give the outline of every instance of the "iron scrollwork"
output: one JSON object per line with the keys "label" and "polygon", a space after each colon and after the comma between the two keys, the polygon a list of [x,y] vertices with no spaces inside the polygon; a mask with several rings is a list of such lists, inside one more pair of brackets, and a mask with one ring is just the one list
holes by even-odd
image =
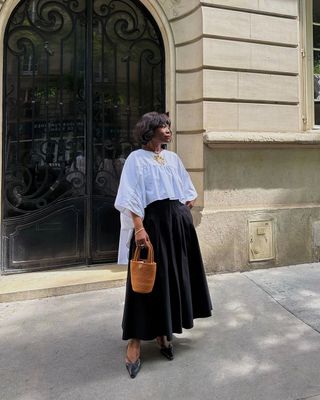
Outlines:
{"label": "iron scrollwork", "polygon": [[[133,0],[24,0],[17,8],[11,17],[6,30],[5,49],[5,143],[4,147],[5,193],[4,218],[16,217],[22,214],[30,214],[62,199],[96,195],[114,197],[125,158],[137,146],[132,134],[132,127],[140,115],[151,110],[164,110],[164,64],[163,47],[160,35],[149,15]],[[92,115],[88,115],[88,87],[92,87]],[[93,64],[93,75],[89,76],[87,70],[88,62]],[[91,41],[92,54],[87,58],[88,39]],[[89,162],[92,166],[93,175],[88,177],[87,168]],[[92,21],[88,20],[88,7],[92,8]],[[88,146],[92,147],[92,159],[88,159]],[[89,28],[92,32],[91,39],[87,34]]]}

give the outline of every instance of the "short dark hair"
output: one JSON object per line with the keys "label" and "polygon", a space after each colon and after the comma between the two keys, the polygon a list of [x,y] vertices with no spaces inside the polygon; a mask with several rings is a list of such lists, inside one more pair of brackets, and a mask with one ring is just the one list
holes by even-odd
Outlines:
{"label": "short dark hair", "polygon": [[140,144],[145,145],[151,140],[154,135],[156,129],[160,127],[171,126],[171,122],[167,114],[155,112],[154,111],[144,114],[141,118],[137,123],[134,129],[134,134],[136,138]]}

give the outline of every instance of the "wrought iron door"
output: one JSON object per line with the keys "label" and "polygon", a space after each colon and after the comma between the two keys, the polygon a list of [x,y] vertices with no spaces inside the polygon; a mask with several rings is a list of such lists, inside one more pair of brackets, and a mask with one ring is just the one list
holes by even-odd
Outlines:
{"label": "wrought iron door", "polygon": [[119,216],[113,205],[124,160],[137,145],[131,131],[139,116],[150,110],[164,110],[164,60],[161,36],[151,16],[137,0],[28,0],[20,3],[12,15],[6,29],[4,59],[4,124],[2,210],[2,270],[7,271],[22,271],[75,264],[115,261],[117,252],[119,229]]}

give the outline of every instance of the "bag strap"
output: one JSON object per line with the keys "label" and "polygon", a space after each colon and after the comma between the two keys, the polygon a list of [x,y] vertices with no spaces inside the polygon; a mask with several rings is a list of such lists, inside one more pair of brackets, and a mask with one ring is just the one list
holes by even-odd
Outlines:
{"label": "bag strap", "polygon": [[[150,241],[145,242],[147,243],[148,253],[147,258],[147,262],[152,263],[154,262],[154,252],[153,247]],[[141,247],[137,246],[136,247],[133,258],[134,261],[138,261],[138,260],[140,256]]]}

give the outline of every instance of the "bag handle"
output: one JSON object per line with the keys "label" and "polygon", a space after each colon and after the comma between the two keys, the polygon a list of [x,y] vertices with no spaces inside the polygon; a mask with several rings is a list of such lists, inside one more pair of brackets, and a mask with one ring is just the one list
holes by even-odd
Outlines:
{"label": "bag handle", "polygon": [[[148,241],[146,242],[148,250],[147,261],[149,263],[153,263],[154,261],[154,252],[153,247],[150,241]],[[140,256],[141,247],[137,246],[136,245],[135,253],[134,251],[133,261],[138,261],[138,260]]]}

